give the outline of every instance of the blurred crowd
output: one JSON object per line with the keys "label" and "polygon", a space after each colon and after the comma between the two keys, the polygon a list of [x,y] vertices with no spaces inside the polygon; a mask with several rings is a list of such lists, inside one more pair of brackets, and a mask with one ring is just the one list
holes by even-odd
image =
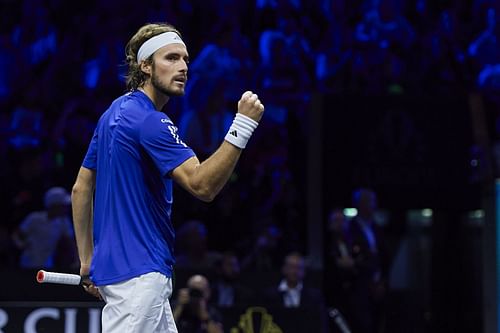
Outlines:
{"label": "blurred crowd", "polygon": [[[285,257],[296,250],[305,254],[305,209],[302,195],[305,191],[305,155],[308,115],[313,93],[353,95],[452,95],[479,90],[499,112],[500,98],[500,45],[499,2],[491,0],[432,1],[428,0],[343,0],[168,1],[152,0],[143,2],[117,1],[7,0],[0,3],[2,18],[0,22],[0,152],[4,161],[0,166],[3,219],[0,225],[0,263],[6,267],[28,267],[25,255],[29,232],[41,236],[29,227],[37,220],[47,221],[64,213],[65,195],[61,191],[70,190],[99,117],[113,99],[124,92],[124,46],[135,30],[145,22],[167,21],[180,29],[190,53],[189,81],[185,97],[175,98],[166,111],[178,126],[180,135],[202,159],[210,154],[222,140],[231,122],[238,98],[247,88],[256,91],[266,106],[266,114],[229,184],[212,205],[197,202],[181,191],[177,191],[173,222],[178,228],[180,268],[187,262],[200,270],[238,258],[239,264],[247,270],[280,267]],[[42,265],[69,264],[72,256],[65,237],[73,237],[64,217],[58,218],[52,246],[43,251],[58,253],[55,249],[62,247],[69,258],[45,257]],[[351,265],[349,259],[339,259],[342,265]],[[56,192],[57,201],[50,201]]]}
{"label": "blurred crowd", "polygon": [[[498,4],[494,1],[359,0],[355,1],[327,0],[309,2],[296,0],[146,2],[138,11],[136,3],[128,1],[70,3],[58,0],[27,0],[23,1],[3,1],[0,5],[5,17],[0,24],[0,63],[1,153],[7,163],[1,163],[2,187],[1,200],[5,213],[0,235],[13,232],[28,213],[41,208],[43,193],[51,186],[71,187],[99,116],[113,99],[124,92],[124,46],[137,27],[148,21],[168,21],[179,27],[188,45],[192,59],[186,96],[169,103],[167,112],[175,121],[184,140],[203,158],[218,146],[230,124],[238,97],[247,89],[257,91],[266,105],[266,116],[230,184],[211,209],[186,197],[179,197],[176,209],[177,222],[204,216],[221,250],[230,249],[266,227],[277,225],[292,248],[301,249],[304,214],[299,195],[305,188],[304,181],[307,114],[312,92],[360,95],[415,94],[451,95],[479,89],[497,105],[500,86],[500,58]],[[231,240],[226,235],[242,235]]]}

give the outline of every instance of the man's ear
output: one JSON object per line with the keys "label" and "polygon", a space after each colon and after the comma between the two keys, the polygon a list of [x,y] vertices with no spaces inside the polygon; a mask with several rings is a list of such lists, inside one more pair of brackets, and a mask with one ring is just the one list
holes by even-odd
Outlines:
{"label": "man's ear", "polygon": [[151,75],[151,69],[152,65],[151,62],[147,61],[142,61],[140,65],[140,67],[141,71],[149,75]]}

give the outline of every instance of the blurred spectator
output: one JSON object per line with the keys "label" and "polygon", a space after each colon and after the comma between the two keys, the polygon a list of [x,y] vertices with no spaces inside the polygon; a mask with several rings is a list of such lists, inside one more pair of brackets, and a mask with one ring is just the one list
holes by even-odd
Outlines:
{"label": "blurred spectator", "polygon": [[497,23],[496,10],[493,8],[488,8],[486,12],[486,28],[469,46],[469,54],[473,59],[479,73],[477,77],[477,83],[479,87],[487,89],[489,88],[497,90],[500,89],[500,44],[498,40],[500,37],[499,31],[500,27]]}
{"label": "blurred spectator", "polygon": [[213,293],[212,297],[216,303],[220,308],[231,307],[235,305],[248,305],[252,298],[252,291],[245,286],[240,281],[240,266],[238,257],[233,252],[224,252],[216,267],[216,279],[212,284]]}
{"label": "blurred spectator", "polygon": [[208,37],[208,41],[201,50],[198,55],[192,62],[189,67],[190,79],[190,86],[187,87],[186,95],[188,96],[187,100],[191,100],[190,95],[194,90],[200,90],[199,85],[213,84],[214,80],[223,84],[216,88],[223,89],[223,98],[237,101],[242,90],[250,87],[251,72],[253,65],[251,55],[250,42],[246,36],[241,33],[239,24],[234,20],[235,16],[225,18],[221,18],[221,22],[216,25]]}
{"label": "blurred spectator", "polygon": [[491,89],[497,91],[500,89],[500,63],[495,65],[486,65],[483,69],[479,74],[478,79],[478,84],[481,88],[486,89]]}
{"label": "blurred spectator", "polygon": [[298,20],[298,14],[288,9],[280,12],[282,16],[278,18],[277,28],[265,30],[261,34],[259,38],[260,72],[259,84],[266,98],[266,116],[276,124],[283,125],[287,118],[287,113],[301,106],[309,97],[314,69],[314,55],[307,38],[299,27]]}
{"label": "blurred spectator", "polygon": [[[119,38],[122,34],[120,31],[121,19],[116,19],[107,21],[107,29],[103,29],[98,31],[91,31],[91,38],[98,34],[99,38],[94,38],[85,51],[86,58],[82,59],[83,63],[82,65],[83,73],[82,82],[85,88],[90,90],[97,89],[107,90],[111,94],[117,86],[121,88],[125,80],[126,71],[124,66],[117,66],[123,58],[123,46],[126,41]],[[103,21],[107,20],[105,16],[101,14],[96,19]],[[102,23],[98,21],[97,24]]]}
{"label": "blurred spectator", "polygon": [[181,225],[177,232],[178,255],[176,257],[176,268],[197,271],[208,271],[214,268],[216,263],[220,257],[220,253],[209,251],[208,246],[208,234],[206,226],[200,220],[190,220]]}
{"label": "blurred spectator", "polygon": [[282,279],[277,287],[273,287],[265,291],[265,297],[267,301],[273,304],[289,308],[320,306],[324,306],[324,300],[320,291],[316,288],[305,284],[304,279],[306,272],[305,261],[302,255],[296,252],[292,252],[285,257],[282,268]]}
{"label": "blurred spectator", "polygon": [[381,18],[379,9],[380,1],[378,0],[367,0],[368,5],[367,5],[360,22],[356,25],[355,34],[355,38],[360,42],[374,43],[375,44],[382,48],[388,48],[387,33],[390,31],[396,28],[393,22],[383,22]]}
{"label": "blurred spectator", "polygon": [[500,63],[500,43],[497,39],[500,37],[498,29],[499,29],[499,25],[497,24],[496,11],[494,8],[488,8],[486,12],[486,27],[475,40],[470,43],[468,49],[469,55],[475,59],[479,66],[491,65]]}
{"label": "blurred spectator", "polygon": [[200,80],[196,81],[191,84],[206,85],[203,87],[198,87],[190,89],[190,105],[181,115],[179,122],[179,135],[194,149],[202,156],[207,157],[218,148],[233,120],[234,116],[234,111],[228,109],[228,101],[225,97],[225,80],[217,77],[209,80]]}
{"label": "blurred spectator", "polygon": [[387,259],[386,245],[381,230],[375,223],[374,215],[377,209],[377,200],[375,192],[370,189],[361,188],[353,192],[353,204],[359,213],[349,222],[348,235],[351,242],[355,273],[349,295],[350,310],[347,316],[353,327],[353,332],[368,333],[383,332],[384,323],[388,264]]}
{"label": "blurred spectator", "polygon": [[339,13],[335,13],[335,9],[334,5],[337,1],[332,1],[331,8],[327,8],[327,13],[328,25],[322,37],[317,51],[316,58],[315,74],[318,81],[317,86],[322,92],[332,92],[336,93],[343,90],[349,73],[348,62],[352,59],[351,40],[349,31],[349,27],[345,23],[345,21],[341,21]]}
{"label": "blurred spectator", "polygon": [[[306,273],[305,261],[303,256],[297,252],[290,252],[284,257],[281,272],[282,277],[278,284],[264,290],[263,295],[263,302],[270,307],[284,308],[292,310],[293,315],[299,317],[313,311],[320,316],[315,318],[320,322],[316,326],[321,328],[319,332],[327,332],[327,321],[324,297],[319,289],[309,284],[304,280]],[[294,321],[299,325],[296,332],[306,332],[309,328],[307,319],[304,321]],[[299,322],[303,325],[301,328]]]}
{"label": "blurred spectator", "polygon": [[392,17],[388,17],[383,21],[380,5],[381,7],[381,0],[368,0],[364,11],[362,20],[356,25],[355,34],[355,38],[360,42],[372,43],[381,48],[387,48],[394,43],[399,43],[399,45],[406,45],[412,42],[415,36],[413,29],[407,20],[400,14],[398,10],[392,7]]}
{"label": "blurred spectator", "polygon": [[187,143],[203,156],[208,157],[211,152],[218,148],[234,117],[234,107],[242,91],[252,86],[249,79],[252,66],[250,44],[247,37],[240,33],[240,28],[235,20],[235,13],[229,17],[222,19],[207,37],[209,41],[201,50],[191,63],[189,67],[190,82],[186,88],[186,104],[179,120],[179,135],[184,138]]}
{"label": "blurred spectator", "polygon": [[333,208],[328,217],[328,226],[327,224],[328,233],[326,245],[325,268],[325,292],[328,305],[336,308],[344,314],[348,312],[348,296],[351,288],[354,275],[354,267],[355,263],[351,252],[350,241],[347,239],[348,221],[341,208]]}
{"label": "blurred spectator", "polygon": [[465,57],[461,44],[457,37],[459,34],[459,26],[456,12],[452,8],[439,12],[439,17],[435,27],[423,41],[423,47],[426,66],[426,75],[424,84],[434,92],[449,93],[463,87],[464,81],[464,68],[463,64]]}
{"label": "blurred spectator", "polygon": [[211,295],[210,285],[206,277],[199,275],[194,275],[187,280],[186,288],[179,289],[174,306],[173,314],[179,333],[199,333],[203,332],[210,333],[223,333],[222,321],[222,317],[215,307],[209,303]]}
{"label": "blurred spectator", "polygon": [[25,63],[34,67],[45,61],[57,51],[57,30],[50,20],[50,14],[48,8],[42,4],[42,1],[37,0],[23,1],[23,13],[21,21],[12,31],[11,37],[15,45],[22,48],[24,52]]}
{"label": "blurred spectator", "polygon": [[44,208],[43,201],[44,194],[50,179],[47,170],[44,156],[45,152],[40,148],[25,148],[21,150],[10,150],[7,156],[12,163],[11,168],[5,176],[2,182],[8,209],[6,211],[7,216],[6,223],[11,232],[17,228],[21,221],[30,213]]}
{"label": "blurred spectator", "polygon": [[[140,13],[134,10],[134,4],[125,0],[118,7],[114,1],[104,4],[29,0],[4,2],[0,6],[5,12],[0,39],[0,105],[5,112],[1,115],[6,160],[2,167],[6,172],[2,175],[4,211],[7,215],[1,233],[10,237],[12,232],[29,213],[40,209],[44,190],[54,183],[67,186],[75,168],[81,164],[81,149],[85,149],[95,121],[104,109],[96,101],[107,105],[121,78],[118,49],[122,48],[124,41],[118,38],[148,17],[150,21],[165,20],[187,27],[186,37],[192,46],[188,103],[180,114],[180,131],[185,131],[187,140],[203,154],[213,149],[235,114],[226,111],[234,101],[231,95],[243,85],[259,85],[259,94],[269,94],[266,116],[274,121],[264,123],[252,145],[260,148],[247,151],[252,155],[232,177],[239,180],[203,216],[212,233],[211,242],[220,245],[246,237],[251,244],[246,244],[241,268],[268,271],[280,265],[281,255],[297,242],[296,235],[303,236],[304,218],[299,189],[297,166],[304,162],[296,142],[307,137],[308,91],[316,88],[325,93],[385,93],[388,88],[410,95],[435,94],[441,97],[453,87],[461,93],[477,85],[492,101],[488,108],[496,112],[499,104],[498,95],[489,93],[500,86],[500,58],[498,8],[496,1],[437,1],[323,0],[316,3],[297,0],[259,0],[255,2],[207,1],[156,2]],[[180,245],[179,264],[197,268],[212,266],[218,256],[209,254],[205,236],[186,237],[203,239],[189,251]],[[184,218],[200,211],[201,204],[178,200],[183,210],[176,213]],[[254,238],[249,236],[262,227],[255,216],[271,216],[275,222]],[[321,23],[305,9],[321,5],[325,17]],[[356,265],[357,281],[364,275],[363,255],[357,255]],[[468,54],[473,70],[463,73],[464,52]],[[289,121],[295,114],[298,125],[293,129]],[[234,216],[240,216],[239,223],[232,223]],[[315,30],[303,23],[314,22]],[[327,268],[337,269],[332,260]],[[240,211],[251,213],[241,217]]]}
{"label": "blurred spectator", "polygon": [[5,99],[11,94],[13,89],[11,86],[13,82],[14,74],[14,68],[10,64],[15,63],[16,59],[16,51],[13,46],[11,40],[7,34],[0,34],[0,48],[3,52],[0,52],[0,68],[2,68],[2,71],[0,71],[0,100]]}
{"label": "blurred spectator", "polygon": [[94,101],[87,101],[74,99],[66,103],[63,108],[60,117],[54,125],[51,135],[52,151],[55,159],[56,181],[67,186],[71,186],[74,182],[74,176],[78,171],[81,166],[81,156],[84,156],[95,129],[95,122],[91,121],[89,114],[96,105]]}
{"label": "blurred spectator", "polygon": [[361,20],[356,25],[354,33],[352,81],[354,80],[355,88],[372,93],[386,93],[391,84],[401,84],[404,66],[400,56],[406,56],[407,49],[413,44],[415,33],[412,27],[395,6],[383,6],[379,0],[368,0],[365,4]]}
{"label": "blurred spectator", "polygon": [[15,244],[22,252],[20,262],[20,266],[24,268],[39,268],[68,267],[76,263],[76,251],[73,230],[69,216],[70,196],[68,192],[63,188],[59,187],[52,187],[46,193],[44,199],[46,210],[31,213],[21,224],[18,230],[15,231],[12,236]]}
{"label": "blurred spectator", "polygon": [[246,253],[246,255],[242,260],[242,271],[258,271],[263,272],[272,270],[279,265],[279,255],[282,249],[278,246],[281,244],[282,232],[276,225],[273,224],[263,225],[261,230],[251,247]]}
{"label": "blurred spectator", "polygon": [[40,146],[42,137],[42,124],[44,116],[43,112],[35,107],[36,103],[35,99],[27,98],[23,103],[24,105],[17,107],[12,114],[9,129],[12,135],[9,141],[10,145],[15,149],[31,148]]}

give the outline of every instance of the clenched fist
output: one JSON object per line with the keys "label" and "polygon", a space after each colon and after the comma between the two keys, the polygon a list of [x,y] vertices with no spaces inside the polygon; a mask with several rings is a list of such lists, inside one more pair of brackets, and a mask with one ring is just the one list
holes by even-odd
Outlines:
{"label": "clenched fist", "polygon": [[259,101],[258,95],[250,91],[246,91],[242,96],[238,103],[238,112],[258,122],[259,122],[263,115],[264,111],[264,106],[260,100]]}

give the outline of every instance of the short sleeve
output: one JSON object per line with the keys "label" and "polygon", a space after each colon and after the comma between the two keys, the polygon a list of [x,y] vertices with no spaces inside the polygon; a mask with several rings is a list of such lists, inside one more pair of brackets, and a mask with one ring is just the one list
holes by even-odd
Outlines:
{"label": "short sleeve", "polygon": [[97,131],[97,127],[94,133],[94,134],[90,143],[85,157],[83,161],[82,166],[88,169],[96,170],[97,168],[97,142],[98,138]]}
{"label": "short sleeve", "polygon": [[195,155],[193,151],[179,137],[177,128],[169,118],[165,114],[158,112],[154,112],[145,118],[140,130],[140,143],[142,147],[151,158],[162,175],[166,175],[185,161]]}

